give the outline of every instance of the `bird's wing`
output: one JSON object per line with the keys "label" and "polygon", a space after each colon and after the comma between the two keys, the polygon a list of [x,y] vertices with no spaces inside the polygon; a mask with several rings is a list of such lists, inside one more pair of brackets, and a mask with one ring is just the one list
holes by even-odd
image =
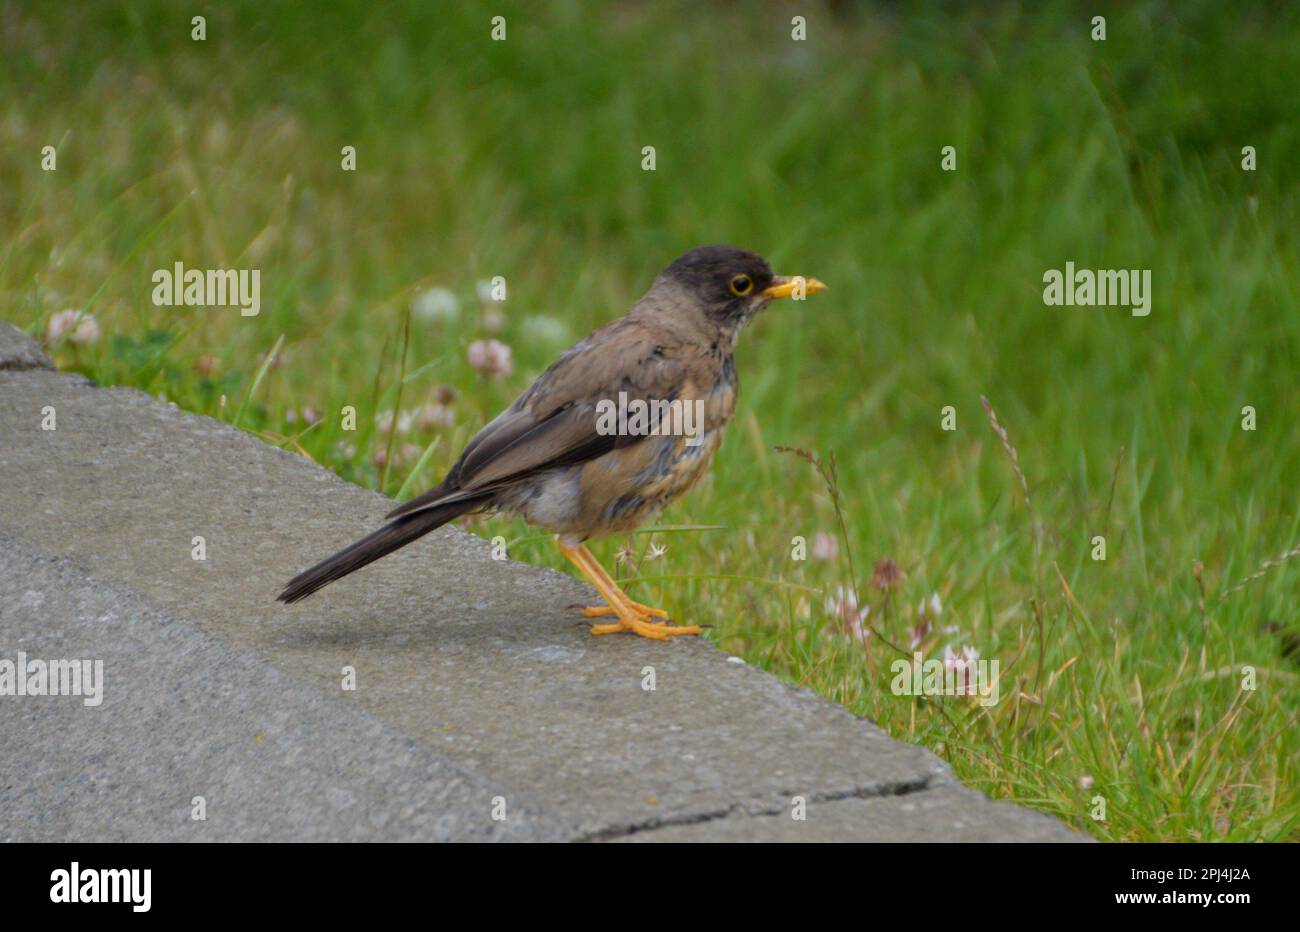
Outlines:
{"label": "bird's wing", "polygon": [[465,498],[480,498],[505,485],[547,469],[585,462],[644,439],[644,435],[603,434],[597,431],[598,403],[605,400],[617,404],[622,391],[628,400],[674,400],[686,376],[684,361],[665,354],[652,335],[624,319],[592,335],[564,354],[523,395],[472,439],[441,485],[393,511],[388,517],[396,517]]}

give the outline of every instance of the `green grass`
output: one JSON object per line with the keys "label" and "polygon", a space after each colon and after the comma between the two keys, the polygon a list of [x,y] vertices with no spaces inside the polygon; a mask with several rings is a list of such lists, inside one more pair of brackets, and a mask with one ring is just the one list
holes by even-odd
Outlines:
{"label": "green grass", "polygon": [[[701,242],[731,242],[764,252],[781,272],[817,275],[833,290],[760,317],[738,348],[741,406],[708,483],[663,516],[659,533],[636,535],[621,570],[635,596],[711,627],[717,645],[874,719],[891,735],[936,749],[967,782],[1110,840],[1298,839],[1300,558],[1283,561],[1235,592],[1237,582],[1300,542],[1299,254],[1300,14],[1293,5],[1244,11],[1208,1],[1106,7],[1108,41],[1088,40],[1093,5],[991,6],[960,16],[935,7],[807,7],[809,41],[792,43],[787,5],[561,4],[332,4],[89,4],[73,24],[54,6],[0,2],[0,308],[35,335],[63,308],[89,309],[104,333],[95,345],[54,345],[60,364],[106,383],[134,385],[287,446],[364,485],[414,495],[436,481],[467,440],[574,339],[620,314],[670,259]],[[923,598],[939,593],[944,615],[921,649],[969,645],[1002,663],[1001,703],[894,696],[889,668]],[[175,263],[261,269],[263,312],[153,307],[152,272]],[[1070,259],[1082,267],[1152,269],[1153,312],[1043,305],[1042,274]],[[466,363],[467,344],[486,335],[475,283],[501,274],[509,281],[502,339],[514,348],[515,372],[499,382],[482,379]],[[777,445],[835,454],[846,537],[834,562],[791,560],[792,538],[837,530],[834,503],[815,469]],[[454,425],[391,437],[375,429],[379,411],[422,406],[440,384],[455,387]],[[838,585],[861,589],[874,631],[865,647],[846,638],[823,604]],[[522,524],[493,518],[473,530],[510,539],[512,557],[560,566],[547,539]],[[433,285],[454,291],[462,307],[456,321],[404,320],[414,297]],[[869,584],[873,563],[889,557],[907,573],[889,597]],[[981,405],[986,395],[1019,456],[1030,500]],[[329,415],[312,429],[287,417],[308,405]],[[490,15],[507,16],[508,41],[488,41]],[[208,15],[206,43],[188,38],[194,12]],[[958,171],[939,170],[943,145],[957,146]],[[357,147],[358,172],[340,171],[342,146]],[[39,170],[45,144],[58,146],[58,171]],[[657,147],[657,172],[640,170],[642,146]],[[1243,145],[1257,147],[1258,171],[1240,170]],[[1242,406],[1257,408],[1258,430],[1240,429]],[[341,430],[342,406],[357,408],[357,431]],[[1089,558],[1095,534],[1107,537],[1107,560]],[[939,429],[946,405],[956,408],[957,431]],[[1245,665],[1257,670],[1258,689],[1240,688]],[[1106,820],[1090,818],[1094,796],[1106,798]],[[627,540],[595,548],[609,562]]]}

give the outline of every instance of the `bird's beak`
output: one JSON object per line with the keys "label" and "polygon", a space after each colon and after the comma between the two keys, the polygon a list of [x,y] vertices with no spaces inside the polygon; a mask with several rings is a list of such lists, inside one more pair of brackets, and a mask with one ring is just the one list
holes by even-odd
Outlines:
{"label": "bird's beak", "polygon": [[775,299],[793,297],[800,300],[804,297],[826,289],[826,285],[817,279],[800,276],[775,276],[771,285],[762,292],[762,296],[767,299]]}

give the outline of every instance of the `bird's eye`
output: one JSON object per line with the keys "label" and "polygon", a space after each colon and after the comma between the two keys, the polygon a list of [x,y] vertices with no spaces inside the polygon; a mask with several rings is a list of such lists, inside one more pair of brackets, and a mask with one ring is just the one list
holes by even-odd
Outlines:
{"label": "bird's eye", "polygon": [[737,296],[745,296],[753,289],[753,283],[750,277],[744,274],[735,276],[729,281],[729,286],[732,293]]}

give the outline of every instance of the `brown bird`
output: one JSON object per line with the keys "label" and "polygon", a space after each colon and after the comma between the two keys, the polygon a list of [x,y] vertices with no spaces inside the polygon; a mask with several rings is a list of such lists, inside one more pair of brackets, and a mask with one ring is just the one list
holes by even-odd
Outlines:
{"label": "brown bird", "polygon": [[627,631],[658,640],[700,633],[700,627],[667,624],[667,612],[632,601],[584,545],[586,539],[634,530],[692,487],[704,475],[734,412],[738,385],[732,353],[741,328],[773,299],[804,296],[826,287],[814,278],[774,276],[767,262],[752,251],[715,244],[694,249],[672,263],[624,317],[598,330],[568,350],[504,411],[472,439],[439,486],[391,511],[389,524],[291,580],[278,599],[294,603],[464,514],[487,510],[509,512],[556,533],[558,547],[596,589],[607,604],[584,609],[587,617],[614,616],[616,622],[592,626],[593,635]]}

